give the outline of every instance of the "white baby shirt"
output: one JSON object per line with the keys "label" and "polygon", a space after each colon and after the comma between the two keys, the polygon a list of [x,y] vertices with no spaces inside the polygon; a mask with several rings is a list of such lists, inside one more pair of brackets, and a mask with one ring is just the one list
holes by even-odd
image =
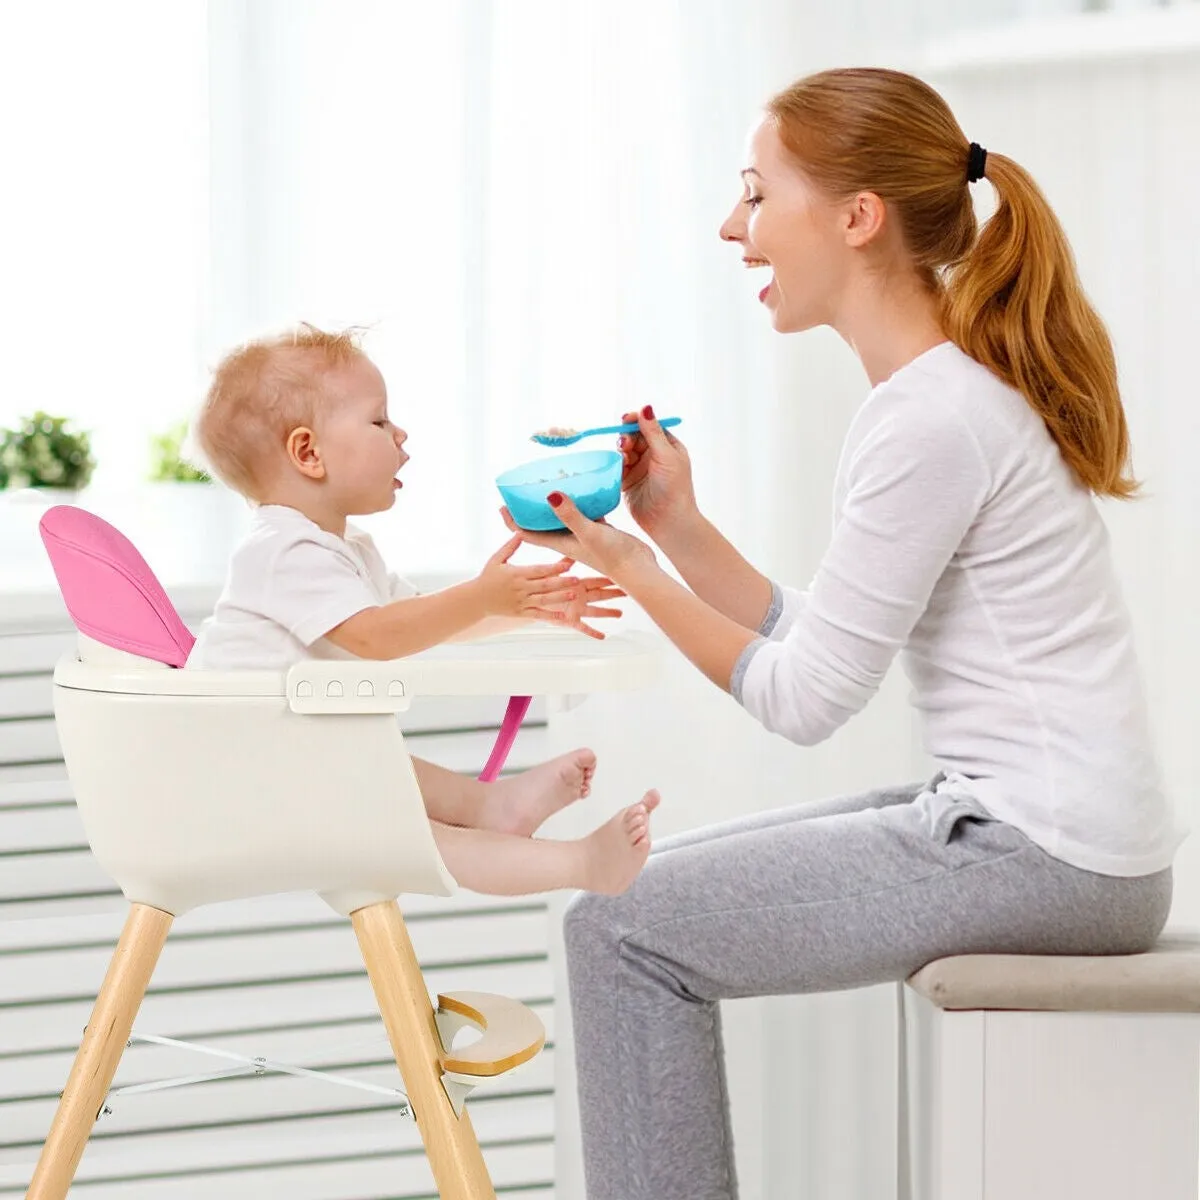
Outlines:
{"label": "white baby shirt", "polygon": [[328,533],[294,508],[275,505],[257,507],[250,532],[232,557],[227,580],[212,617],[204,624],[186,666],[211,670],[286,669],[302,658],[353,659],[323,635],[362,610],[418,594],[410,583],[389,571],[371,537],[348,524],[344,538]]}

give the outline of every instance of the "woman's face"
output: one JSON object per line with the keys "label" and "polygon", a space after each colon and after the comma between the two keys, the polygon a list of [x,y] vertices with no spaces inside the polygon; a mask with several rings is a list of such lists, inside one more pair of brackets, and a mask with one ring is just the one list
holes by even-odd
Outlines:
{"label": "woman's face", "polygon": [[852,258],[845,240],[842,206],[832,202],[807,180],[781,143],[772,120],[765,116],[753,131],[749,143],[747,166],[742,170],[743,194],[721,227],[720,237],[740,245],[747,268],[769,267],[772,273],[758,297],[770,312],[775,330],[794,333],[832,322]]}

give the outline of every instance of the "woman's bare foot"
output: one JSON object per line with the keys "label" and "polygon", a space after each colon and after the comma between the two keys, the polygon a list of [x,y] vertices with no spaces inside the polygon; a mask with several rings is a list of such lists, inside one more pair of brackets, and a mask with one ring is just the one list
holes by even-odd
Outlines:
{"label": "woman's bare foot", "polygon": [[658,791],[650,790],[639,803],[629,806],[582,840],[581,847],[584,853],[584,886],[587,890],[608,895],[619,895],[631,885],[644,866],[650,850],[649,815],[660,803]]}
{"label": "woman's bare foot", "polygon": [[578,749],[530,769],[516,776],[495,782],[488,787],[486,806],[480,827],[499,832],[529,837],[553,814],[574,801],[588,796],[596,764],[596,755],[590,749]]}

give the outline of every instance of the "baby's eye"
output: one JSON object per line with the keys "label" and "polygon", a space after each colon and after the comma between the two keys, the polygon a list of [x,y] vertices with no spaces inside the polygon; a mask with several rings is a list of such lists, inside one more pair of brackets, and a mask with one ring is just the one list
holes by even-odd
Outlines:
{"label": "baby's eye", "polygon": [[377,420],[373,422],[374,425],[381,428],[385,427],[390,423],[386,418],[381,420]]}

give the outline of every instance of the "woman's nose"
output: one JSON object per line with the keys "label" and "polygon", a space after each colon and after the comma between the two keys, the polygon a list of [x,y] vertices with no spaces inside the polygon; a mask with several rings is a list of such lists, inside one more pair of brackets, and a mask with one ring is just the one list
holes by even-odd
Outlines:
{"label": "woman's nose", "polygon": [[719,235],[722,240],[729,242],[742,242],[745,237],[745,225],[740,202],[730,213],[720,227]]}

